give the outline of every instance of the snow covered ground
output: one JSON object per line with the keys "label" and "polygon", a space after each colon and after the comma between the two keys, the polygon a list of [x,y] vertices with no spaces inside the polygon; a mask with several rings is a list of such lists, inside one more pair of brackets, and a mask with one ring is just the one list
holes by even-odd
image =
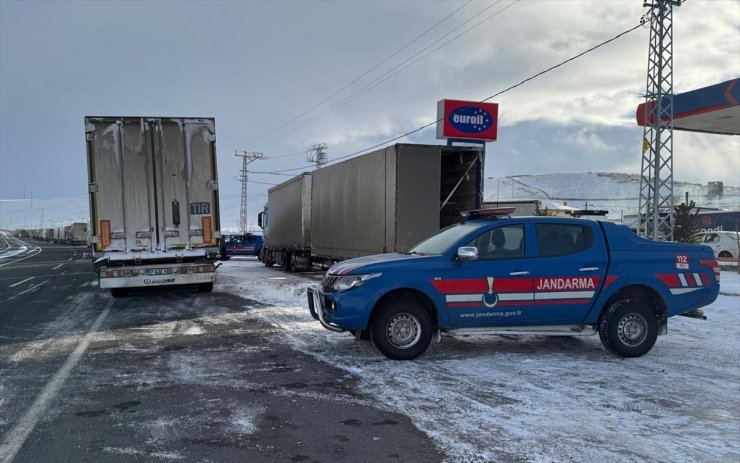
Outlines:
{"label": "snow covered ground", "polygon": [[225,291],[267,304],[248,313],[271,324],[293,348],[354,374],[361,380],[363,392],[375,398],[378,406],[409,416],[417,427],[433,438],[451,462],[523,461],[528,462],[578,461],[619,462],[740,462],[740,340],[740,274],[722,271],[721,294],[716,302],[705,309],[707,321],[674,316],[670,321],[668,334],[659,338],[653,351],[639,359],[620,359],[604,351],[597,337],[585,338],[514,336],[444,338],[417,361],[397,362],[384,359],[369,342],[357,341],[349,335],[328,332],[310,317],[305,299],[306,287],[316,281],[317,276],[297,276],[262,267],[258,261],[231,259],[220,268],[216,291]]}

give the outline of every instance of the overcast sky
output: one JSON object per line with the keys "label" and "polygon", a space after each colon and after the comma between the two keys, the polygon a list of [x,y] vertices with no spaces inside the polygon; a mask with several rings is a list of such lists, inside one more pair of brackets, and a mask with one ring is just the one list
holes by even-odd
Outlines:
{"label": "overcast sky", "polygon": [[[87,189],[83,117],[87,115],[208,116],[216,119],[221,195],[239,194],[239,162],[233,150],[259,151],[273,159],[252,163],[250,171],[272,171],[307,166],[304,151],[311,144],[326,142],[330,160],[411,131],[436,118],[436,102],[442,98],[480,100],[636,25],[644,12],[641,0],[418,1],[253,2],[183,1],[0,1],[0,198],[42,197],[85,197]],[[590,171],[640,173],[642,128],[636,126],[634,115],[645,89],[649,29],[641,28],[594,52],[492,100],[500,104],[499,140],[487,145],[486,176]],[[740,76],[740,0],[689,0],[674,11],[674,90],[683,92]],[[674,178],[701,183],[716,180],[740,186],[740,137],[676,133],[674,149]],[[268,187],[290,177],[250,173],[250,214],[264,204]],[[354,99],[326,112],[398,65],[403,66],[429,55]],[[404,140],[410,142],[437,143],[433,126]],[[380,63],[375,69],[315,109],[293,120]],[[295,131],[294,126],[324,112],[323,116]],[[427,33],[398,53],[390,56],[429,29]],[[238,209],[221,213],[238,218]],[[457,35],[458,39],[428,54]],[[407,64],[400,63],[427,48]]]}

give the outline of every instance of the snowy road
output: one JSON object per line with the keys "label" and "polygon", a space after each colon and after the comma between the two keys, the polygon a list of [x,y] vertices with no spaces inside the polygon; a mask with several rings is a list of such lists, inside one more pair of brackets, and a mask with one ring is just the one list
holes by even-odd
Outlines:
{"label": "snowy road", "polygon": [[356,341],[349,335],[328,332],[315,323],[306,310],[305,289],[317,279],[264,268],[259,262],[230,260],[219,270],[219,289],[267,304],[248,313],[273,325],[293,348],[357,376],[362,392],[378,401],[375,405],[409,416],[414,424],[437,442],[449,462],[510,462],[591,461],[624,462],[740,462],[740,380],[738,342],[740,331],[740,275],[722,272],[722,294],[714,304],[706,308],[707,321],[674,316],[670,321],[668,335],[659,338],[653,351],[639,359],[620,359],[606,352],[597,338],[499,337],[444,338],[416,362],[396,362],[385,359],[368,342]]}

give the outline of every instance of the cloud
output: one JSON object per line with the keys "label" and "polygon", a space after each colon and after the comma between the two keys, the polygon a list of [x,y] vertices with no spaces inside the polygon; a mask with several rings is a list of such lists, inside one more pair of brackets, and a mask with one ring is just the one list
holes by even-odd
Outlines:
{"label": "cloud", "polygon": [[[235,179],[241,165],[233,153],[234,149],[259,150],[273,158],[253,164],[254,170],[292,169],[307,165],[302,151],[313,143],[328,142],[330,160],[411,131],[434,119],[439,98],[482,100],[637,24],[644,11],[639,1],[521,1],[395,76],[294,133],[291,119],[335,93],[464,3],[460,2],[181,2],[174,10],[169,2],[0,2],[0,197],[21,197],[24,185],[38,197],[85,195],[87,190],[83,122],[84,115],[154,115],[211,116],[216,118],[220,182],[223,195],[239,195],[240,185]],[[634,113],[646,86],[648,29],[641,28],[607,46],[493,99],[500,104],[501,128],[498,141],[488,145],[490,160],[486,167],[511,174],[618,170],[639,173],[642,129],[635,125]],[[733,1],[693,0],[674,10],[674,86],[678,93],[740,76],[740,3]],[[675,135],[675,178],[700,182],[722,178],[736,185],[738,138],[704,135]],[[350,95],[491,4],[475,1],[296,123],[300,122]],[[432,46],[431,50],[511,2],[505,0]],[[431,128],[407,137],[404,141],[438,143]],[[269,185],[252,184],[249,198],[265,194]],[[277,183],[285,177],[250,175],[256,181]],[[238,217],[238,209],[224,212]],[[277,128],[278,133],[259,138]]]}

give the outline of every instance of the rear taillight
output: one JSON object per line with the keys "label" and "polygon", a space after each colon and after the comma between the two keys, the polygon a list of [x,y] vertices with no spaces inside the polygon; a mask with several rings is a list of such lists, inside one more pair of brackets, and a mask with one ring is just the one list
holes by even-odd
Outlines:
{"label": "rear taillight", "polygon": [[717,259],[700,259],[698,264],[702,265],[707,266],[712,268],[715,278],[718,284],[720,281],[720,272],[719,265]]}

